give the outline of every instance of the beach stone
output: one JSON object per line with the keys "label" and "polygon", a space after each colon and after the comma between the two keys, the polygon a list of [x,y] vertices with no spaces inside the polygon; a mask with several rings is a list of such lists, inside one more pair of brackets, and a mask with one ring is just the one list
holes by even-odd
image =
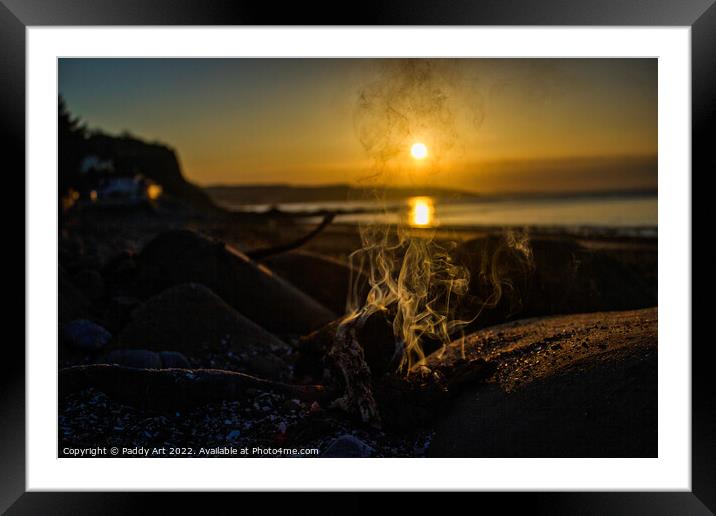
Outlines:
{"label": "beach stone", "polygon": [[188,230],[176,230],[163,233],[147,244],[139,255],[140,273],[139,284],[147,294],[152,295],[172,286],[185,283],[197,283],[205,285],[243,315],[269,331],[282,334],[304,334],[336,318],[334,313],[314,299],[271,271],[265,266],[256,263],[241,252],[219,241],[213,240]]}
{"label": "beach stone", "polygon": [[338,458],[363,458],[371,456],[374,450],[368,445],[361,440],[354,436],[349,434],[345,434],[333,440],[321,455],[321,457]]}
{"label": "beach stone", "polygon": [[101,326],[87,319],[79,319],[67,323],[62,328],[61,333],[63,342],[74,349],[86,351],[97,351],[102,349],[110,342],[112,335],[105,329]]}
{"label": "beach stone", "polygon": [[187,358],[181,353],[173,351],[163,351],[159,353],[163,369],[164,368],[179,368],[186,369],[190,368],[190,364]]}
{"label": "beach stone", "polygon": [[285,348],[285,344],[272,334],[240,314],[205,286],[193,283],[173,287],[149,299],[133,311],[129,321],[113,344],[117,348],[138,348],[153,351],[174,350],[189,356],[201,355],[207,351],[222,352],[229,350],[253,351],[266,353],[273,348]]}
{"label": "beach stone", "polygon": [[83,269],[74,275],[74,283],[89,299],[94,301],[101,298],[104,294],[105,289],[104,280],[101,274],[97,270],[91,269]]}

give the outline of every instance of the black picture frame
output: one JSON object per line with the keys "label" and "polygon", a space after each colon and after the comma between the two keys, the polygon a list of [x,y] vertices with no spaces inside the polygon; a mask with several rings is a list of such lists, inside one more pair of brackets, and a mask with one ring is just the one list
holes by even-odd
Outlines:
{"label": "black picture frame", "polygon": [[[25,28],[29,26],[106,25],[468,25],[691,26],[692,118],[692,179],[715,169],[708,129],[716,119],[716,7],[713,0],[495,0],[481,1],[455,0],[448,2],[422,0],[383,2],[364,2],[352,9],[350,4],[334,3],[332,7],[317,3],[259,2],[168,0],[0,0],[0,105],[2,138],[7,172],[13,171],[13,191],[24,192],[25,146]],[[709,359],[711,340],[692,341],[692,492],[599,493],[505,493],[480,495],[475,503],[496,502],[509,513],[517,509],[542,514],[716,514],[716,431],[713,365]],[[0,380],[0,511],[8,510],[8,514],[104,514],[143,513],[147,508],[147,494],[102,493],[25,493],[25,353],[18,338],[5,339]],[[162,494],[159,504],[169,511],[173,505],[189,508],[184,495]],[[23,248],[10,262],[24,269],[26,256]],[[706,214],[692,211],[693,225],[709,220]],[[267,508],[282,502],[282,497],[273,497]],[[348,503],[347,510],[358,510],[360,504]],[[423,505],[420,497],[412,497],[412,503]]]}

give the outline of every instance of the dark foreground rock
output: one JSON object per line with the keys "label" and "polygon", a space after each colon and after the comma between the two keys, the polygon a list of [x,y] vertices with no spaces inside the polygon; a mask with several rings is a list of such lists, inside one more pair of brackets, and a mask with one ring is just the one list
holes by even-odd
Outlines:
{"label": "dark foreground rock", "polygon": [[353,272],[348,265],[341,261],[330,257],[304,251],[296,251],[288,253],[276,255],[263,260],[271,269],[339,315],[345,313],[352,275],[359,274],[358,270]]}
{"label": "dark foreground rock", "polygon": [[242,314],[268,330],[277,333],[304,334],[335,319],[335,314],[315,300],[272,272],[266,267],[256,263],[239,251],[221,242],[209,239],[187,229],[163,233],[145,246],[139,258],[140,266],[140,285],[147,293],[154,294],[174,285],[191,282],[204,284]]}
{"label": "dark foreground rock", "polygon": [[199,284],[186,284],[173,287],[151,298],[133,311],[130,319],[114,344],[115,348],[136,348],[157,351],[174,350],[191,356],[208,351],[265,351],[285,346],[278,338],[239,313],[206,287]]}
{"label": "dark foreground rock", "polygon": [[471,240],[459,245],[454,254],[457,262],[467,267],[470,273],[469,295],[463,306],[463,317],[471,320],[476,312],[481,313],[470,327],[474,329],[500,324],[512,319],[550,315],[644,308],[657,305],[657,244],[655,240],[608,242],[539,236],[524,238],[511,233],[491,235]]}
{"label": "dark foreground rock", "polygon": [[454,402],[446,405],[437,421],[436,432],[428,453],[434,457],[653,457],[657,455],[657,312],[655,308],[635,311],[573,315],[521,321],[484,330],[467,338],[464,344],[464,359],[460,343],[453,343],[441,357],[430,357],[425,366],[449,380],[461,371],[469,370],[471,363],[482,360],[497,364],[493,378],[478,383],[464,382]]}

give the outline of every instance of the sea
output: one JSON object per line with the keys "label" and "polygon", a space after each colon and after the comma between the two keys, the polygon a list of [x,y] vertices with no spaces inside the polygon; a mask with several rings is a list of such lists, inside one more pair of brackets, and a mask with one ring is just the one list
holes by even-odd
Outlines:
{"label": "sea", "polygon": [[266,205],[227,205],[229,209],[252,212],[262,212],[273,209],[296,214],[329,211],[337,211],[336,222],[351,223],[367,223],[374,222],[391,223],[406,222],[413,227],[468,227],[485,226],[578,227],[631,228],[649,234],[655,233],[658,223],[658,200],[655,194],[622,196],[612,194],[608,195],[503,198],[456,200],[443,200],[427,196],[413,197],[380,205],[372,201],[336,201]]}

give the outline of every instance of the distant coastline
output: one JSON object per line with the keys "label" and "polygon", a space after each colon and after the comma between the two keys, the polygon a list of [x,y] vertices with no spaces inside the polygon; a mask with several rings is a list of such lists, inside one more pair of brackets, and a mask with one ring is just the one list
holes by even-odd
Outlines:
{"label": "distant coastline", "polygon": [[[217,204],[230,205],[273,205],[299,203],[357,201],[370,198],[372,190],[346,184],[318,185],[263,184],[248,184],[246,185],[212,185],[203,188]],[[657,196],[657,189],[647,188],[640,189],[618,190],[547,192],[524,192],[484,193],[447,188],[414,186],[412,187],[384,187],[379,189],[381,198],[387,201],[398,201],[417,196],[429,196],[438,200],[462,201],[477,200],[533,200],[611,198],[636,198]]]}

